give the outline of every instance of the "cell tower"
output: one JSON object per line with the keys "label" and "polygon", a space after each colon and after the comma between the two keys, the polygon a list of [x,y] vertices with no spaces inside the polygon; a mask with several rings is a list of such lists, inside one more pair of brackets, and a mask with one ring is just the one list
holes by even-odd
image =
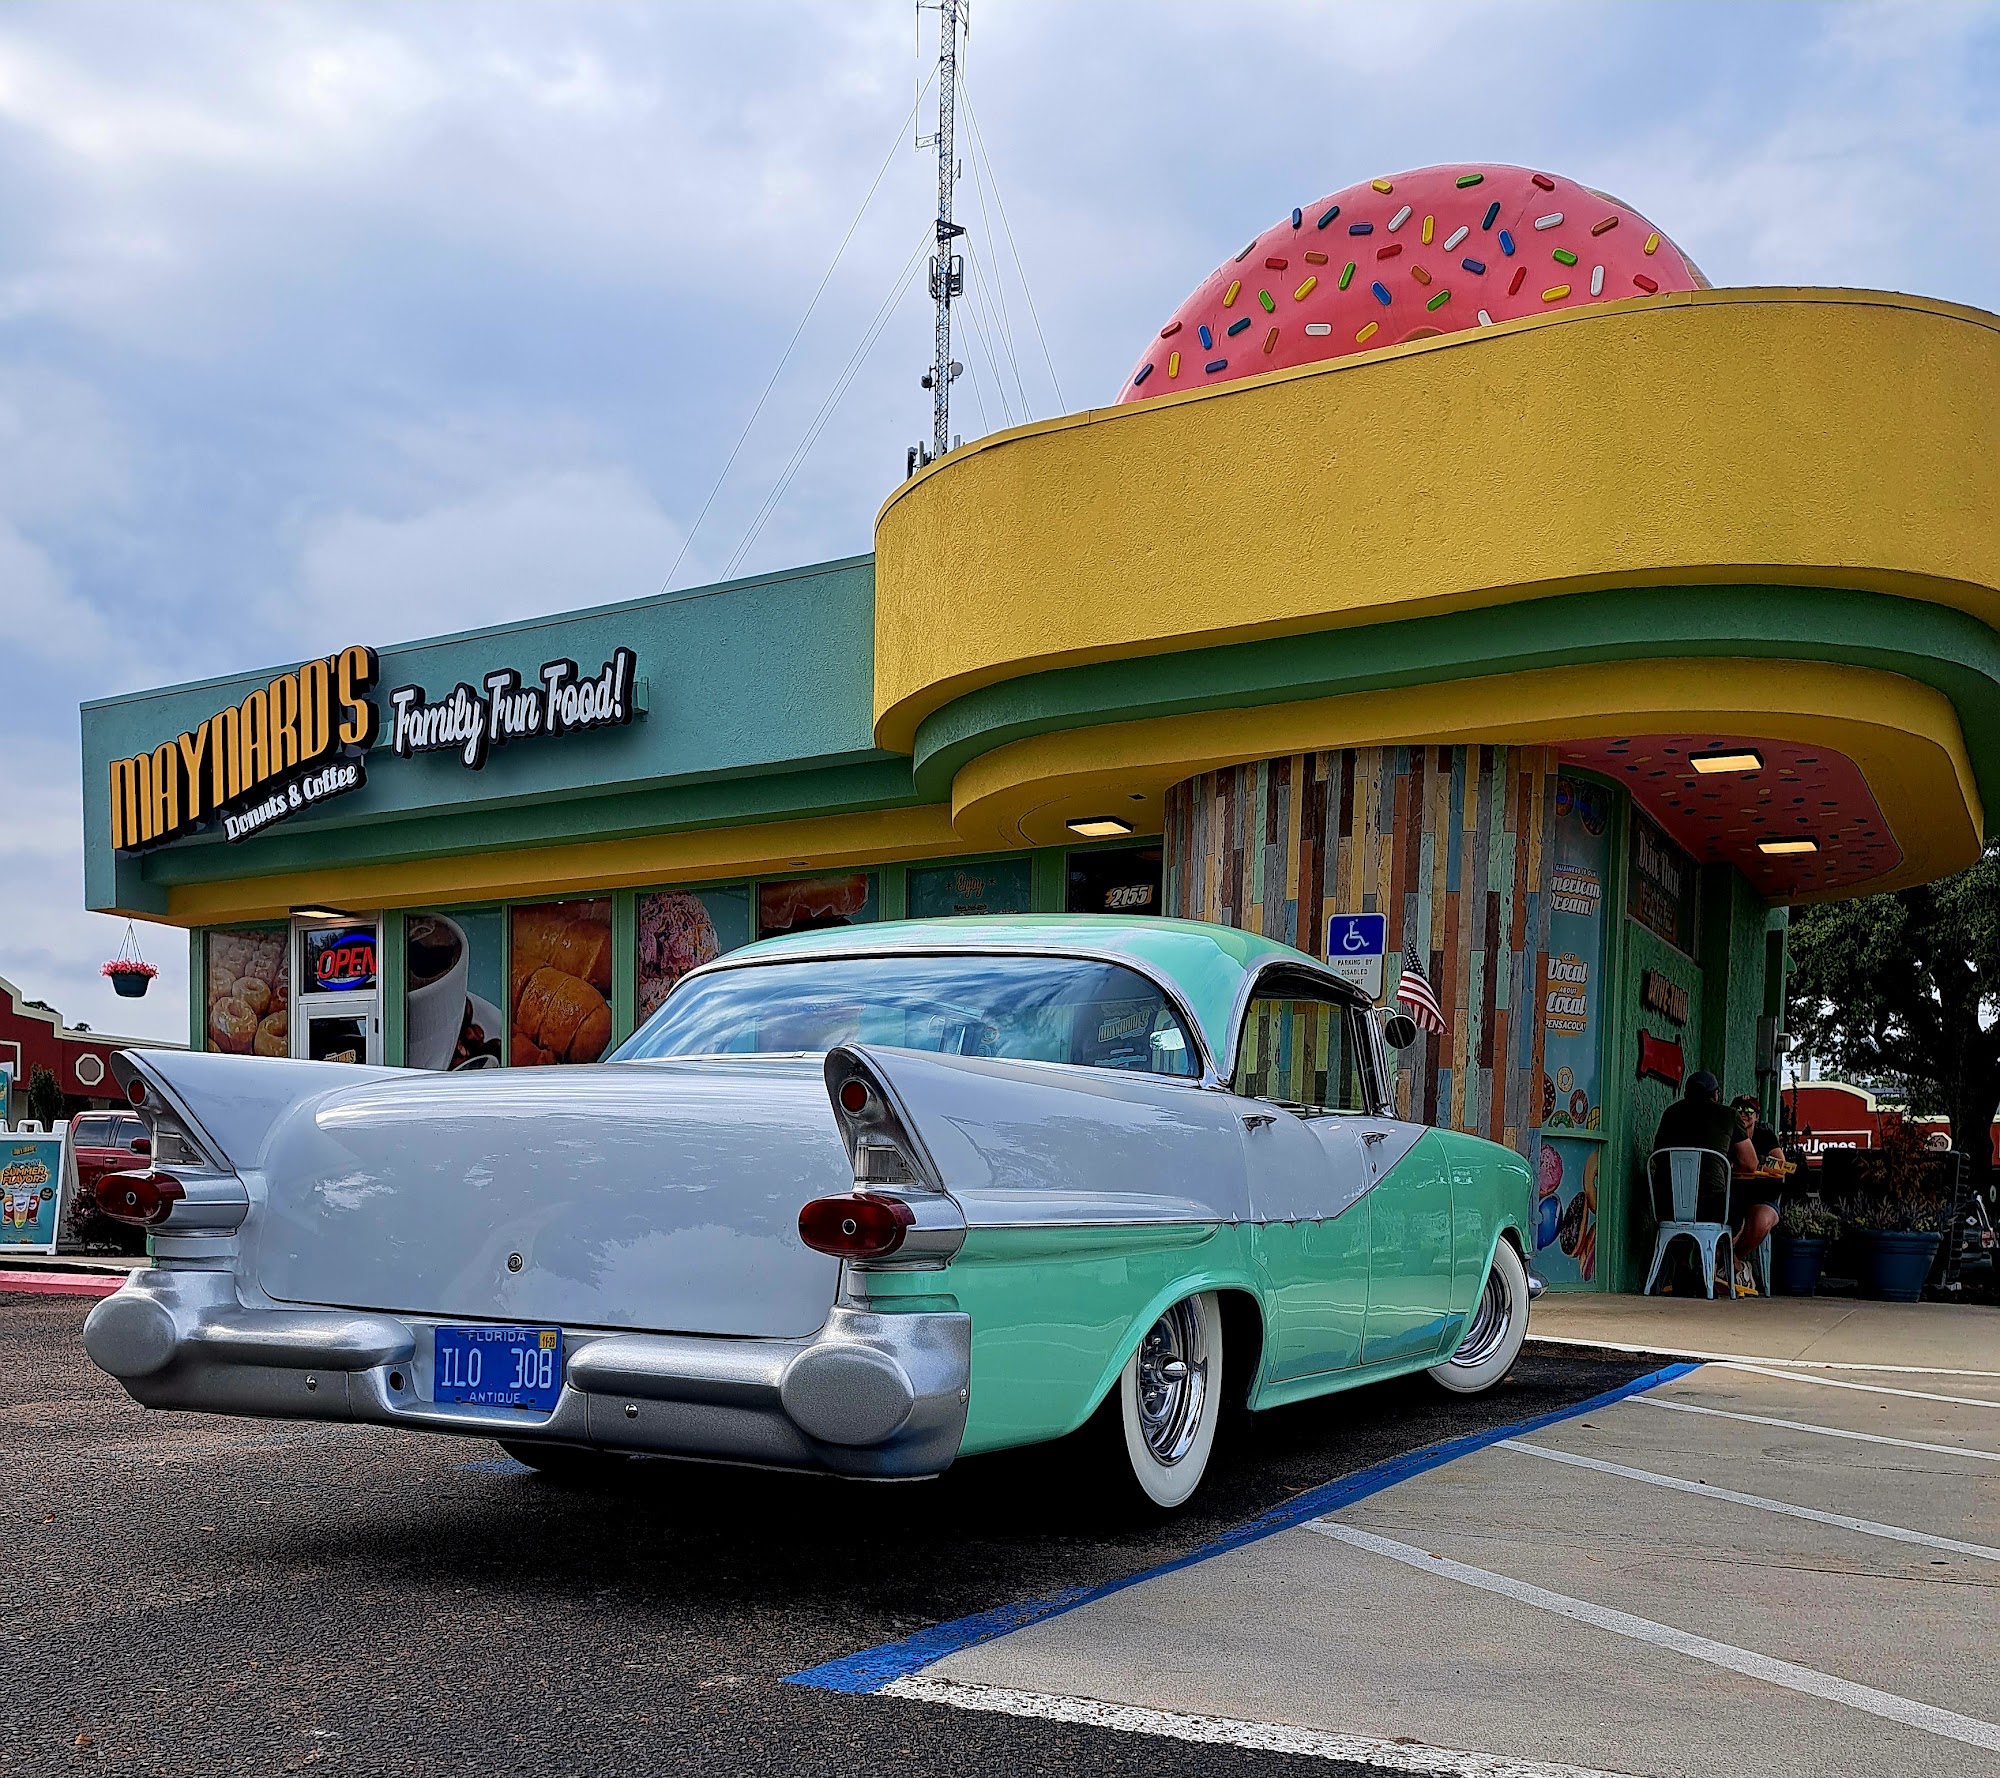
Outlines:
{"label": "cell tower", "polygon": [[[953,198],[957,167],[954,148],[956,87],[958,75],[958,41],[961,31],[969,31],[970,0],[939,0],[940,32],[938,129],[931,139],[918,138],[918,148],[936,145],[938,176],[937,248],[930,261],[930,292],[935,304],[934,355],[931,369],[921,379],[933,398],[933,432],[930,446],[913,445],[906,456],[907,474],[945,454],[954,442],[950,434],[949,390],[963,367],[951,358],[951,304],[964,290],[964,256],[953,251],[953,242],[967,231],[953,221]],[[919,2],[919,11],[930,9]]]}

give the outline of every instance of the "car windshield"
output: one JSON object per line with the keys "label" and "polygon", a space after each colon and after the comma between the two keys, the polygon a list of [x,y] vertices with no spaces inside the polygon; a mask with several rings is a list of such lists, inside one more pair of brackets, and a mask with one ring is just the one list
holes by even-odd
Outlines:
{"label": "car windshield", "polygon": [[1158,987],[1132,970],[1100,961],[1042,956],[907,955],[786,961],[723,970],[686,981],[617,1053],[615,1061],[754,1052],[821,1052],[843,1043],[872,1044],[970,1056],[1048,1061],[1182,1077],[1194,1077],[1200,1069],[1192,1036]]}

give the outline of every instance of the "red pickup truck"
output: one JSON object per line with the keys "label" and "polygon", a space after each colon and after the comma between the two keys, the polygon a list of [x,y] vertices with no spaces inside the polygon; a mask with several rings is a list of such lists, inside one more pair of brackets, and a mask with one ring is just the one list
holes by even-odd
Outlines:
{"label": "red pickup truck", "polygon": [[123,1112],[81,1113],[73,1123],[71,1142],[75,1161],[77,1190],[69,1218],[76,1236],[94,1244],[112,1244],[123,1250],[143,1251],[143,1235],[135,1245],[130,1227],[99,1214],[93,1192],[98,1179],[108,1173],[145,1168],[151,1156],[151,1145],[145,1125],[138,1116]]}

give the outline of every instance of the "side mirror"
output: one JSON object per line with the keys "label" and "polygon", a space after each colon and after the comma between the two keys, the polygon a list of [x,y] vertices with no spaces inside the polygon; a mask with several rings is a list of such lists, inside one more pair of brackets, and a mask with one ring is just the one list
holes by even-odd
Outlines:
{"label": "side mirror", "polygon": [[141,1136],[132,1139],[129,1144],[130,1151],[136,1154],[144,1156],[150,1156],[152,1152],[152,1145],[149,1137]]}
{"label": "side mirror", "polygon": [[1415,1020],[1409,1014],[1398,1011],[1388,1014],[1381,1023],[1384,1040],[1389,1047],[1399,1051],[1409,1048],[1418,1040],[1419,1028]]}

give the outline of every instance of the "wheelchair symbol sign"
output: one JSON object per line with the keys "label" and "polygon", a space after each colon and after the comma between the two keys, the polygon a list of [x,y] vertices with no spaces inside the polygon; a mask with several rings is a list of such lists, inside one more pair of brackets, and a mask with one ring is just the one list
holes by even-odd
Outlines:
{"label": "wheelchair symbol sign", "polygon": [[1386,915],[1370,913],[1334,913],[1328,920],[1325,956],[1333,973],[1361,988],[1373,1000],[1379,1000],[1383,992]]}

